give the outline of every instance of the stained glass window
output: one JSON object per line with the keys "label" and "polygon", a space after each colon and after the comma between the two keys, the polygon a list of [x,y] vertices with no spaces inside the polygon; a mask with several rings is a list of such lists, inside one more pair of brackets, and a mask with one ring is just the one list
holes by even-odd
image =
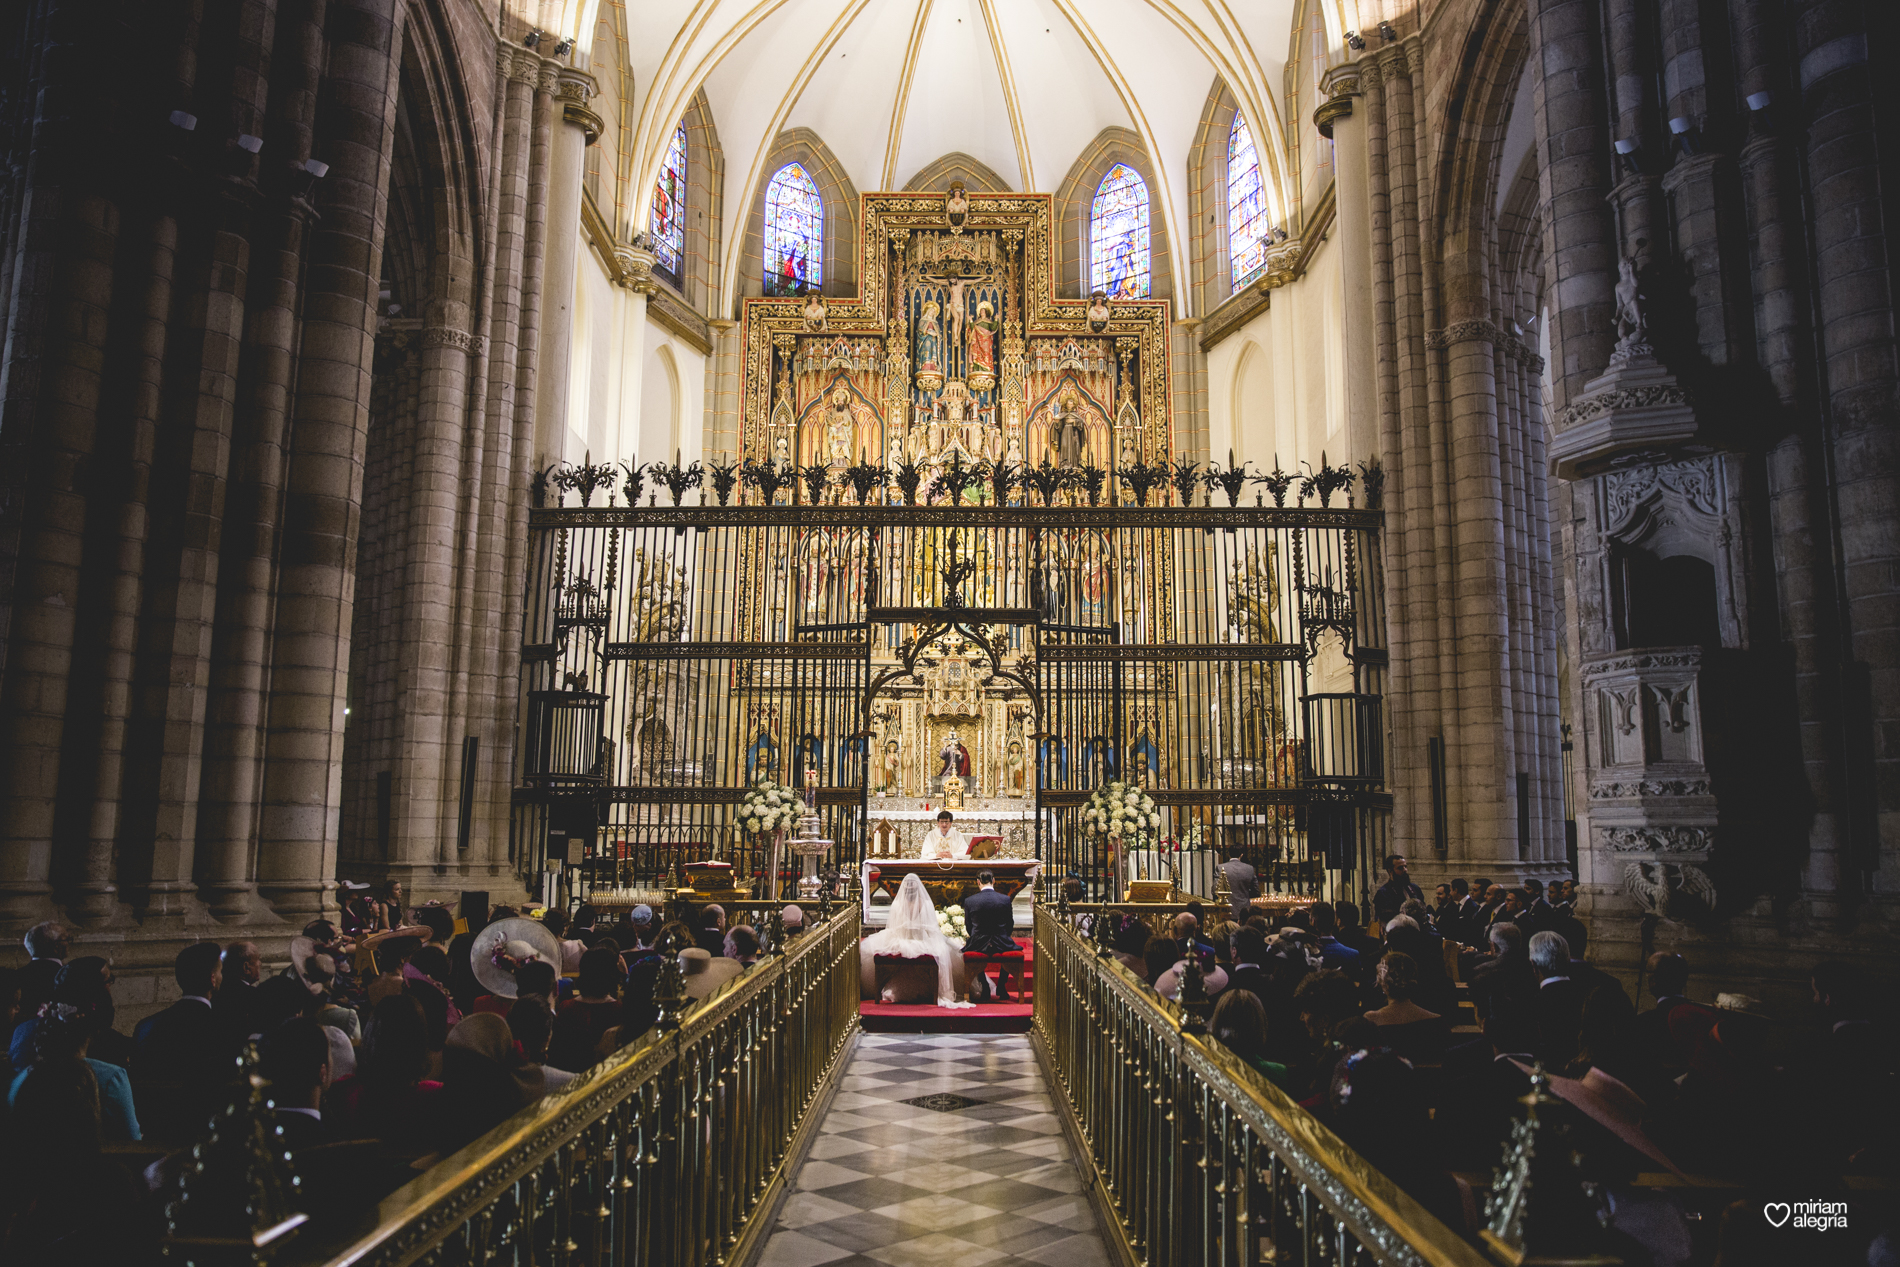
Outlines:
{"label": "stained glass window", "polygon": [[1117,164],[1106,174],[1094,197],[1090,218],[1091,289],[1105,291],[1110,298],[1146,298],[1150,293],[1150,216],[1148,192],[1140,175],[1127,164]]}
{"label": "stained glass window", "polygon": [[686,193],[686,129],[682,121],[669,147],[658,176],[652,210],[650,239],[658,264],[678,277],[682,266]]}
{"label": "stained glass window", "polygon": [[794,294],[803,286],[815,291],[822,285],[823,222],[824,216],[822,200],[817,184],[801,165],[795,162],[780,169],[767,186],[764,221],[763,275],[766,294]]}
{"label": "stained glass window", "polygon": [[1234,291],[1238,292],[1262,270],[1270,240],[1270,228],[1257,150],[1249,128],[1241,112],[1236,111],[1231,131],[1228,155],[1228,196],[1230,251]]}

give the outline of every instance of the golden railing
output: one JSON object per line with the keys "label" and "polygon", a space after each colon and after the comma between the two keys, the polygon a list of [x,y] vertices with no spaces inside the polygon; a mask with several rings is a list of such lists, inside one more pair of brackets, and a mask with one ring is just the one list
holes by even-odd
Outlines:
{"label": "golden railing", "polygon": [[685,1013],[677,1029],[656,1032],[436,1165],[379,1204],[373,1229],[346,1244],[320,1245],[321,1229],[280,1256],[279,1263],[396,1267],[414,1262],[439,1267],[699,1267],[728,1262],[775,1195],[790,1147],[857,1025],[859,996],[858,911],[849,906]]}
{"label": "golden railing", "polygon": [[1207,1037],[1194,1035],[1187,1012],[1156,994],[1077,930],[1066,916],[1039,905],[1035,918],[1035,1038],[1085,1145],[1085,1160],[1124,1260],[1152,1267],[1241,1267],[1268,1262],[1280,1267],[1357,1267],[1378,1264],[1490,1267],[1488,1260],[1367,1163],[1271,1083]]}

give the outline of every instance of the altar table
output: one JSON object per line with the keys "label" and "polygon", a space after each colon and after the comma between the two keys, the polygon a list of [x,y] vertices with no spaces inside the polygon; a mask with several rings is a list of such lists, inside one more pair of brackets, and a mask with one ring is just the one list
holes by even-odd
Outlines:
{"label": "altar table", "polygon": [[1040,865],[1040,860],[1010,858],[934,860],[883,857],[868,859],[863,864],[862,904],[865,918],[869,920],[872,894],[880,891],[894,897],[907,876],[916,873],[939,910],[958,903],[978,889],[977,875],[986,870],[994,874],[994,889],[1012,898],[1036,879]]}

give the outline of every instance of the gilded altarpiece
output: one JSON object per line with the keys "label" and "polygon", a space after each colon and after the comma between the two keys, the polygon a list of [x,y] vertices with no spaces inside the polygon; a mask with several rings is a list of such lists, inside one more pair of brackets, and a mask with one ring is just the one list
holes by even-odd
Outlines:
{"label": "gilded altarpiece", "polygon": [[[974,195],[955,187],[942,194],[868,194],[861,199],[858,298],[750,298],[744,307],[743,461],[776,464],[784,478],[775,503],[857,504],[842,472],[853,465],[917,468],[919,507],[952,504],[936,480],[950,468],[1105,470],[1105,505],[1132,497],[1117,475],[1135,464],[1171,461],[1166,300],[1072,301],[1056,299],[1052,203],[1043,195]],[[1172,624],[1167,544],[1118,551],[1109,534],[1084,525],[964,531],[931,526],[926,510],[915,527],[885,534],[835,523],[768,538],[737,560],[743,636],[768,641],[796,638],[799,630],[865,619],[868,578],[881,575],[886,596],[901,576],[901,600],[921,609],[940,604],[945,567],[958,558],[970,565],[959,598],[973,606],[1041,609],[1055,620],[1161,636]],[[970,810],[1034,803],[1036,721],[1029,699],[952,637],[881,692],[871,716],[869,787],[874,800],[890,809],[942,802],[946,749],[962,746]],[[911,630],[894,627],[874,633],[875,660],[890,663]],[[1020,668],[1029,650],[1026,629],[997,629],[1009,645],[1004,667]],[[740,689],[778,687],[771,665],[739,669]],[[994,484],[978,478],[957,498],[961,505],[993,505]],[[1088,504],[1079,481],[1055,495],[1056,506]],[[954,706],[942,696],[947,679],[968,671]],[[869,499],[899,505],[905,500],[893,481]],[[820,463],[827,469],[817,486],[807,476]],[[1028,505],[1020,484],[1009,501]]]}

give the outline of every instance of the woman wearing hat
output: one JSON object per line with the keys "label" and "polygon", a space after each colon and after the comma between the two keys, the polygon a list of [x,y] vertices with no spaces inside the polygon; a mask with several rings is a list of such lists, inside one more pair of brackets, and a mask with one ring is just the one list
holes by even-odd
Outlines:
{"label": "woman wearing hat", "polygon": [[576,997],[563,1004],[557,1016],[549,1051],[549,1062],[558,1068],[578,1073],[588,1069],[600,1056],[602,1039],[607,1032],[622,1022],[622,1006],[617,996],[624,977],[617,951],[597,947],[582,955]]}

